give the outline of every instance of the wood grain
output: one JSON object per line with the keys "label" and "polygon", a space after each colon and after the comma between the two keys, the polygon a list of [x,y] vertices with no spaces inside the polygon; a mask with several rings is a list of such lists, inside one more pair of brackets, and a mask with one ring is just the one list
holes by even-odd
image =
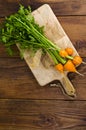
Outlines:
{"label": "wood grain", "polygon": [[[38,84],[35,78],[30,70],[26,64],[24,60],[22,60],[19,58],[0,58],[0,97],[3,98],[7,98],[5,97],[12,98],[23,98],[40,99],[63,99],[68,97],[63,96],[61,89],[61,85],[58,81],[54,81],[52,84],[57,84],[57,87],[53,86],[50,87],[50,84],[46,85],[47,86],[42,87]],[[86,90],[86,86],[85,88],[86,82],[86,65],[82,65],[77,68],[77,70],[83,74],[85,74],[84,78],[76,74],[72,73],[69,74],[69,77],[71,81],[75,87],[77,92],[77,99],[84,100],[86,100],[86,94],[85,96]],[[86,61],[86,58],[84,58],[84,61]],[[77,83],[78,81],[78,85]]]}
{"label": "wood grain", "polygon": [[23,4],[26,8],[29,4],[32,8],[32,10],[33,10],[44,4],[47,4],[45,3],[49,4],[54,11],[54,13],[57,15],[61,15],[59,16],[64,15],[86,15],[86,0],[70,0],[72,1],[68,0],[57,0],[59,1],[55,0],[54,1],[50,0],[12,0],[14,1],[10,0],[4,0],[6,1],[0,0],[0,17],[3,17],[11,14],[17,11],[19,7],[19,4]]}
{"label": "wood grain", "polygon": [[[17,129],[23,129],[23,128],[26,130],[26,129],[35,130],[56,130],[65,130],[63,129],[70,130],[81,130],[79,129],[85,130],[86,126],[86,102],[80,101],[68,101],[48,100],[25,100],[15,99],[17,100],[9,99],[3,99],[1,100],[0,101],[0,106],[1,104],[0,111],[0,128],[6,128],[6,130],[8,130],[8,128],[12,130]],[[59,108],[60,106],[60,110]],[[6,127],[7,125],[7,129]]]}
{"label": "wood grain", "polygon": [[[19,52],[16,46],[13,46],[13,49],[18,53],[12,57],[9,57],[6,52],[5,48],[0,42],[0,130],[86,130],[86,65],[81,65],[77,68],[79,72],[83,73],[85,77],[82,77],[76,74],[72,73],[68,74],[68,76],[71,81],[75,87],[77,95],[76,99],[71,99],[63,94],[61,90],[61,84],[57,81],[52,82],[53,85],[57,84],[57,86],[50,86],[50,84],[47,85],[43,87],[40,87],[37,82],[32,73],[26,64],[25,61],[20,59],[19,56]],[[86,0],[0,0],[0,23],[4,20],[3,16],[4,17],[16,12],[19,8],[19,4],[23,4],[26,8],[30,4],[33,10],[42,5],[46,3],[50,5],[61,24],[67,34],[76,48],[79,53],[83,58],[83,59],[86,63]]]}

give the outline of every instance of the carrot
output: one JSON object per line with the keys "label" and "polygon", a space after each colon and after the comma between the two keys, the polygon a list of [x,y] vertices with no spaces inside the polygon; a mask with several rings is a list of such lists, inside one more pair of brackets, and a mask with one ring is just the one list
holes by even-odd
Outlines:
{"label": "carrot", "polygon": [[71,72],[76,72],[76,69],[74,65],[71,60],[68,60],[64,66],[64,70]]}
{"label": "carrot", "polygon": [[64,50],[66,51],[68,55],[72,55],[73,53],[73,49],[68,47]]}
{"label": "carrot", "polygon": [[75,56],[72,61],[75,65],[78,65],[82,63],[82,58],[79,56]]}
{"label": "carrot", "polygon": [[56,65],[55,68],[57,70],[61,72],[63,72],[63,65],[60,63]]}
{"label": "carrot", "polygon": [[67,57],[68,55],[68,53],[66,51],[61,49],[59,53],[61,57]]}
{"label": "carrot", "polygon": [[62,48],[59,52],[59,55],[64,58],[67,58],[71,60],[73,59],[73,57],[69,55],[68,54],[66,51],[67,50],[62,50]]}
{"label": "carrot", "polygon": [[70,60],[68,60],[64,66],[64,70],[71,72],[74,72],[82,76],[84,76],[84,75],[78,72],[75,67],[72,61]]}

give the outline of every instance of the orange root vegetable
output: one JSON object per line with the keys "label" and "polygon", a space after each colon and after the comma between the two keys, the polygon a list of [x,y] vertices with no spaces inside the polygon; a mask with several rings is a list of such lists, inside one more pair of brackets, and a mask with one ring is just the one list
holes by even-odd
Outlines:
{"label": "orange root vegetable", "polygon": [[68,56],[68,53],[64,50],[60,50],[59,54],[61,57],[65,57],[64,58]]}
{"label": "orange root vegetable", "polygon": [[64,66],[64,70],[71,72],[76,72],[76,69],[74,65],[71,60],[68,60],[66,64]]}
{"label": "orange root vegetable", "polygon": [[57,70],[63,73],[63,65],[60,63],[56,65],[55,68]]}
{"label": "orange root vegetable", "polygon": [[73,50],[72,48],[66,48],[65,51],[66,51],[68,55],[72,55],[74,51]]}
{"label": "orange root vegetable", "polygon": [[59,55],[64,58],[66,58],[72,60],[74,58],[72,56],[68,55],[69,54],[65,51],[67,50],[60,50]]}
{"label": "orange root vegetable", "polygon": [[78,65],[82,63],[82,58],[79,56],[75,56],[72,61],[74,63],[72,64]]}
{"label": "orange root vegetable", "polygon": [[84,75],[78,72],[75,67],[71,60],[68,60],[66,64],[64,66],[64,70],[71,72],[74,72],[82,76],[84,76]]}

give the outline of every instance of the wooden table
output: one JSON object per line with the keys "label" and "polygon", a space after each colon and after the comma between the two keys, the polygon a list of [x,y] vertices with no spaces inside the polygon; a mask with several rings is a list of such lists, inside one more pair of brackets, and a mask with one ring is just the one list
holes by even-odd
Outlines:
{"label": "wooden table", "polygon": [[[5,49],[1,43],[0,46],[0,130],[86,130],[86,65],[81,65],[78,67],[78,71],[84,74],[84,78],[76,74],[72,73],[69,74],[69,77],[75,88],[77,92],[77,96],[76,99],[72,100],[70,99],[62,93],[61,89],[61,85],[58,81],[54,81],[53,83],[57,83],[57,87],[53,86],[50,87],[50,84],[47,85],[43,87],[39,86],[37,82],[24,60],[21,60],[18,54],[12,57],[8,56]],[[86,60],[86,0],[0,0],[0,22],[4,21],[4,17],[9,15],[17,11],[19,6],[19,4],[23,4],[26,8],[28,6],[26,5],[31,5],[32,9],[33,10],[45,3],[48,3],[51,7],[58,18],[64,29],[70,38],[72,42],[83,59],[85,62]],[[14,46],[14,48],[18,53],[17,47]]]}

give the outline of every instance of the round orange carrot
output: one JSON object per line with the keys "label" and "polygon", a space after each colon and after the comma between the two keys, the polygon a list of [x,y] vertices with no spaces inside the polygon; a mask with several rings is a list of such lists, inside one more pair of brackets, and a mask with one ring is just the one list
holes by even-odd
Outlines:
{"label": "round orange carrot", "polygon": [[61,57],[65,57],[64,58],[68,56],[68,53],[64,50],[60,50],[59,54]]}
{"label": "round orange carrot", "polygon": [[56,70],[61,71],[59,72],[63,72],[63,65],[60,63],[55,66]]}
{"label": "round orange carrot", "polygon": [[66,64],[64,66],[64,70],[71,72],[74,72],[82,76],[84,76],[84,75],[78,72],[75,67],[72,61],[70,60],[68,60]]}
{"label": "round orange carrot", "polygon": [[76,72],[76,69],[74,65],[71,60],[68,60],[64,66],[64,70],[71,72]]}
{"label": "round orange carrot", "polygon": [[75,56],[73,59],[73,63],[76,65],[78,65],[82,63],[82,58],[79,56]]}
{"label": "round orange carrot", "polygon": [[73,49],[68,47],[68,48],[65,49],[65,51],[66,51],[68,55],[72,55],[73,53]]}

